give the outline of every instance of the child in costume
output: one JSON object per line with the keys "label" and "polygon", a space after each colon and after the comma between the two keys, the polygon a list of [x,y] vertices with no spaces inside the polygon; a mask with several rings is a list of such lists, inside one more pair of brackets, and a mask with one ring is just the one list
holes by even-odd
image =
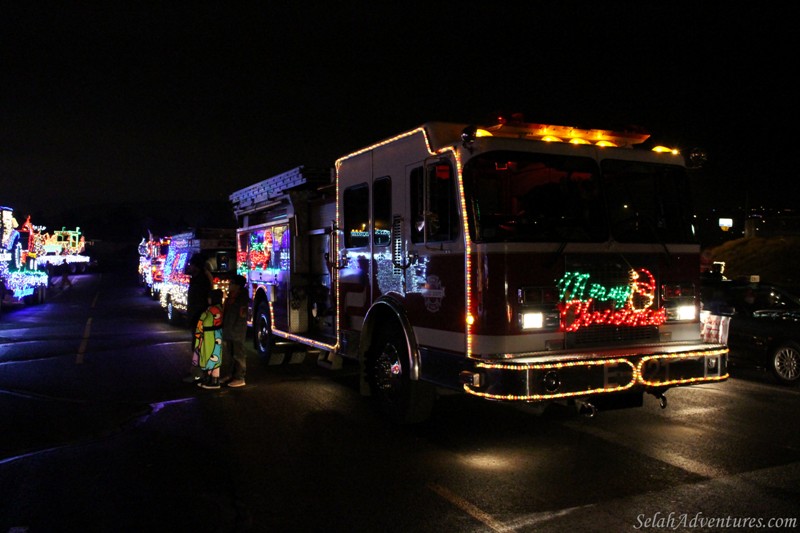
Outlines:
{"label": "child in costume", "polygon": [[196,325],[195,332],[193,363],[197,360],[197,365],[203,372],[203,377],[198,385],[206,389],[220,389],[220,382],[219,382],[222,352],[222,323],[223,309],[222,304],[223,294],[222,290],[211,290],[208,298],[209,306],[201,315]]}

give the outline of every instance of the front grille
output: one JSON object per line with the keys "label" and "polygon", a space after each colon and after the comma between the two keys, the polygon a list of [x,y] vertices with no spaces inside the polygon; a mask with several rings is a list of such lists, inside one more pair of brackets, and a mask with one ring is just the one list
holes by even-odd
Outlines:
{"label": "front grille", "polygon": [[586,347],[598,345],[618,345],[629,344],[648,343],[659,340],[659,333],[658,328],[654,326],[644,327],[635,327],[604,325],[590,326],[584,327],[574,332],[568,332],[565,336],[565,342],[566,348]]}
{"label": "front grille", "polygon": [[[627,304],[618,297],[614,298],[613,294],[620,295],[624,299],[624,289],[632,283],[630,271],[634,270],[642,274],[644,282],[650,274],[657,279],[658,274],[651,263],[653,258],[632,255],[622,256],[572,255],[565,257],[564,269],[566,273],[562,287],[562,303],[573,299],[581,301],[593,300],[591,311],[599,313],[610,312]],[[648,343],[659,340],[659,331],[657,326],[633,326],[606,324],[586,324],[573,331],[567,331],[565,335],[565,344],[567,348]],[[631,304],[637,309],[642,309],[659,303],[646,302],[646,297],[638,291],[631,296]],[[568,322],[577,317],[568,316]]]}

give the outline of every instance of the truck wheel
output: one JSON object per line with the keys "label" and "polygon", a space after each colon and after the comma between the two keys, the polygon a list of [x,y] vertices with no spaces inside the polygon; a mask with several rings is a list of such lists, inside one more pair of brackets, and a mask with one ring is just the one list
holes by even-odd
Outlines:
{"label": "truck wheel", "polygon": [[784,384],[791,385],[800,382],[800,346],[792,342],[785,342],[772,351],[770,367],[777,380]]}
{"label": "truck wheel", "polygon": [[271,332],[271,318],[268,302],[261,302],[258,307],[256,315],[254,319],[254,346],[256,350],[263,359],[268,360],[274,350],[275,343],[274,338]]}
{"label": "truck wheel", "polygon": [[379,409],[393,421],[400,424],[411,424],[426,421],[430,416],[436,396],[435,386],[421,381],[411,381],[410,374],[408,350],[404,335],[398,326],[379,332],[367,355],[366,368],[366,377],[372,396],[377,402]]}

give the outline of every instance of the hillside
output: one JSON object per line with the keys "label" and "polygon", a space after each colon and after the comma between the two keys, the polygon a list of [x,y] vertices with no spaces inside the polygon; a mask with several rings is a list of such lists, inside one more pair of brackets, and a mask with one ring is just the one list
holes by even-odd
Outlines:
{"label": "hillside", "polygon": [[727,242],[710,250],[713,261],[725,261],[724,275],[728,278],[733,279],[759,274],[761,281],[800,286],[800,236],[777,236],[768,238],[757,237],[743,238]]}

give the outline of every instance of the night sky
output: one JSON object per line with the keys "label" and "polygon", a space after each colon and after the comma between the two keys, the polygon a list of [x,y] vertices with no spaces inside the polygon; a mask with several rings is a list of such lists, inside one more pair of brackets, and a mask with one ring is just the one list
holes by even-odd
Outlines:
{"label": "night sky", "polygon": [[522,112],[527,120],[591,128],[642,127],[665,144],[706,149],[710,163],[703,173],[701,205],[798,207],[796,167],[797,61],[791,39],[793,16],[763,2],[745,5],[711,2],[609,2],[432,2],[424,10],[396,3],[384,8],[353,2],[263,2],[259,8],[244,9],[225,3],[19,3],[21,7],[4,7],[0,28],[0,203],[24,213],[58,214],[65,207],[112,205],[120,202],[226,200],[231,192],[299,165],[332,166],[336,157],[431,120],[481,121],[498,113]]}

